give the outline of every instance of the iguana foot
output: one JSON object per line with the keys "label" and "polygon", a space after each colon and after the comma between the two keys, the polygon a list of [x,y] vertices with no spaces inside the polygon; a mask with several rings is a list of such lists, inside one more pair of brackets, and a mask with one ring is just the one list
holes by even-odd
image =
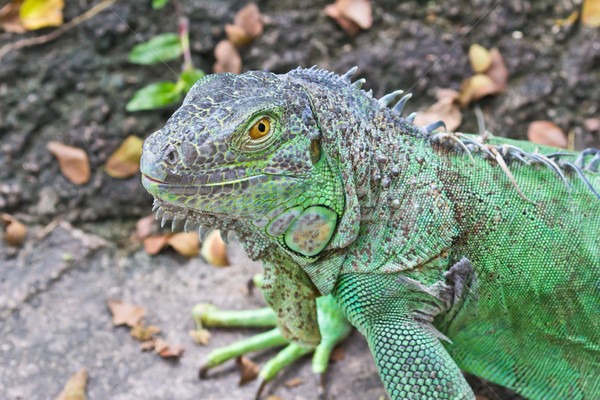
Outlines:
{"label": "iguana foot", "polygon": [[[231,359],[251,352],[279,346],[286,346],[273,358],[266,363],[259,372],[256,395],[257,400],[266,384],[277,376],[280,371],[304,355],[314,352],[312,363],[312,368],[317,377],[319,383],[318,392],[319,398],[324,398],[324,377],[329,361],[330,355],[334,347],[348,336],[352,328],[331,296],[324,296],[317,299],[317,306],[318,320],[322,339],[320,344],[315,348],[305,348],[285,340],[277,328],[267,331],[214,350],[209,353],[199,372],[200,378],[206,378],[209,370]],[[194,307],[192,314],[200,330],[204,327],[276,327],[276,314],[269,308],[265,308],[253,310],[233,311],[220,310],[209,304],[200,304]]]}

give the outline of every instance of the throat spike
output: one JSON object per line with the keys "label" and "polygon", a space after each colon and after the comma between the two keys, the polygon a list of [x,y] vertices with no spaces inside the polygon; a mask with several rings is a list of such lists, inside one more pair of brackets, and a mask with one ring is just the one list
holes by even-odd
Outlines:
{"label": "throat spike", "polygon": [[165,212],[165,210],[161,207],[160,206],[156,212],[155,218],[157,221],[164,216]]}
{"label": "throat spike", "polygon": [[181,220],[180,220],[176,218],[175,217],[172,221],[171,226],[171,230],[174,231],[175,231],[175,230],[178,226]]}
{"label": "throat spike", "polygon": [[378,100],[380,107],[386,107],[398,96],[403,93],[403,90],[396,90],[396,91],[389,93],[382,97]]}
{"label": "throat spike", "polygon": [[405,120],[410,123],[413,124],[415,119],[417,115],[417,114],[418,113],[414,112],[410,114]]}
{"label": "throat spike", "polygon": [[163,228],[170,216],[170,214],[166,213],[164,213],[162,217],[161,224],[161,228]]}
{"label": "throat spike", "polygon": [[184,224],[184,231],[187,233],[189,233],[193,224],[190,220],[186,220]]}
{"label": "throat spike", "polygon": [[357,66],[354,66],[346,72],[343,76],[343,78],[348,80],[350,81],[352,77],[356,72],[358,68]]}
{"label": "throat spike", "polygon": [[408,100],[412,97],[412,93],[408,93],[400,99],[400,101],[393,107],[392,112],[397,113],[395,114],[401,115]]}
{"label": "throat spike", "polygon": [[155,211],[159,208],[160,208],[160,206],[156,200],[156,198],[153,203],[153,207],[152,209],[153,213]]}
{"label": "throat spike", "polygon": [[201,224],[198,228],[198,233],[200,241],[203,241],[208,233],[210,232],[210,229],[202,225]]}
{"label": "throat spike", "polygon": [[229,244],[228,235],[228,231],[220,230],[219,233],[221,238],[225,244]]}

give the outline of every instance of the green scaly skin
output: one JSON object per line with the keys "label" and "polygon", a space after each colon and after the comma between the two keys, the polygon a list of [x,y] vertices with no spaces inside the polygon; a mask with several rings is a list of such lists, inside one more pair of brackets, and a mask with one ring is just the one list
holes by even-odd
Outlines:
{"label": "green scaly skin", "polygon": [[[387,391],[392,399],[474,399],[460,369],[508,387],[531,399],[599,399],[600,395],[600,216],[598,157],[594,152],[550,155],[556,149],[540,148],[526,142],[431,132],[435,126],[420,128],[400,114],[402,106],[386,107],[397,93],[377,100],[349,81],[353,71],[343,76],[316,69],[296,69],[283,76],[262,72],[211,75],[198,82],[164,128],[146,139],[142,161],[143,184],[167,215],[227,231],[233,230],[251,258],[262,261],[264,268],[263,294],[276,316],[281,336],[301,347],[312,348],[321,342],[316,297],[331,295],[347,319],[366,337]],[[255,140],[248,135],[253,123],[267,117],[272,126],[266,136]]]}

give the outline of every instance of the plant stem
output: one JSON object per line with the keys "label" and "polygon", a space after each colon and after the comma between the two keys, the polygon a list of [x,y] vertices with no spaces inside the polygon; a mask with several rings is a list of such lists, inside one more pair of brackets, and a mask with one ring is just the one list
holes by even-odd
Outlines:
{"label": "plant stem", "polygon": [[184,15],[183,10],[181,4],[179,0],[173,0],[173,2],[179,22],[179,32],[178,32],[183,52],[184,62],[183,70],[193,70],[193,64],[191,56],[190,46],[189,39],[189,19]]}

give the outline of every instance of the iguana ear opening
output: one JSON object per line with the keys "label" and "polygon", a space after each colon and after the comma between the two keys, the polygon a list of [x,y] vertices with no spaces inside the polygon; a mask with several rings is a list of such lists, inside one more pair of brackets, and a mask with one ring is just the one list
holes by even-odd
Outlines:
{"label": "iguana ear opening", "polygon": [[320,140],[316,139],[315,139],[311,141],[309,149],[309,154],[313,165],[316,165],[321,158],[321,145]]}

